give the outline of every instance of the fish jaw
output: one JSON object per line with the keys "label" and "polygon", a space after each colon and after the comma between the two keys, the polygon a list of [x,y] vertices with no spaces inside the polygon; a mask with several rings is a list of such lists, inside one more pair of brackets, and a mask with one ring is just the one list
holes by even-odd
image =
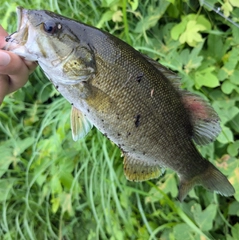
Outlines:
{"label": "fish jaw", "polygon": [[20,56],[29,61],[37,61],[37,56],[30,51],[29,50],[36,37],[36,33],[29,28],[31,28],[27,15],[27,11],[29,10],[24,9],[21,7],[17,7],[17,12],[18,22],[17,31],[10,35],[6,37],[6,41],[7,43],[4,48],[5,50],[10,51]]}

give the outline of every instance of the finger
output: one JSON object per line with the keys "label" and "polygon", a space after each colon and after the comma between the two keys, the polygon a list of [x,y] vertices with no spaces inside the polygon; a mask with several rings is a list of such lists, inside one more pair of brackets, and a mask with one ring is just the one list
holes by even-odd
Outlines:
{"label": "finger", "polygon": [[0,49],[4,47],[6,43],[5,38],[7,35],[8,37],[8,33],[4,30],[2,26],[0,24]]}
{"label": "finger", "polygon": [[28,61],[24,59],[23,60],[29,71],[29,75],[35,70],[38,65],[38,63],[36,62]]}
{"label": "finger", "polygon": [[30,66],[32,65],[28,63],[28,67],[22,59],[18,56],[10,52],[8,52],[1,50],[0,53],[0,73],[4,75],[8,75],[10,77],[8,93],[12,92],[23,86],[27,82],[29,74],[29,67],[32,71],[33,70],[35,66]]}
{"label": "finger", "polygon": [[0,106],[2,102],[5,96],[6,96],[9,91],[9,76],[5,75],[1,75],[0,73]]}

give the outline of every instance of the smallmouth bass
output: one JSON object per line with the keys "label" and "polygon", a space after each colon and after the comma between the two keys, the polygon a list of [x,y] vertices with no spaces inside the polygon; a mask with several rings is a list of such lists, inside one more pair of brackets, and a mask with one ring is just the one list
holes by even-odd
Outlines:
{"label": "smallmouth bass", "polygon": [[209,104],[198,96],[180,88],[177,76],[162,65],[137,51],[126,43],[110,34],[95,28],[48,11],[40,10],[28,10],[18,7],[18,30],[6,38],[7,43],[5,49],[14,53],[30,61],[37,61],[44,72],[60,93],[72,104],[71,123],[73,139],[77,140],[83,137],[89,132],[93,125],[119,147],[124,155],[124,172],[127,179],[134,181],[142,181],[159,177],[161,173],[161,168],[170,168],[177,172],[180,179],[179,192],[179,199],[182,201],[193,186],[202,185],[208,189],[215,191],[225,196],[230,196],[234,194],[234,188],[223,174],[208,161],[203,158],[195,147],[194,142],[203,145],[215,140],[221,129],[218,116]]}

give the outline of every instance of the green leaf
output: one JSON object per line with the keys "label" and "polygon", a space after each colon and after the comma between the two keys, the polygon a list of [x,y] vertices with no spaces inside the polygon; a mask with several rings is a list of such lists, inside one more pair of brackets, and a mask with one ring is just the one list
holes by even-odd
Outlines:
{"label": "green leaf", "polygon": [[[221,61],[222,58],[225,53],[223,50],[223,44],[222,37],[218,36],[214,34],[209,34],[207,42],[208,46],[206,54],[207,53],[211,57],[218,60],[219,61]],[[220,51],[218,50],[219,48],[220,50]]]}
{"label": "green leaf", "polygon": [[230,94],[235,88],[236,86],[232,83],[229,81],[224,81],[222,85],[221,86],[222,91],[226,94]]}
{"label": "green leaf", "polygon": [[12,194],[11,195],[11,190],[14,184],[17,180],[17,179],[12,178],[9,178],[5,179],[0,179],[0,201],[1,203],[4,202],[10,198],[11,198]]}
{"label": "green leaf", "polygon": [[223,3],[221,7],[221,9],[222,9],[225,16],[225,17],[229,17],[230,14],[233,9],[230,3],[228,1],[224,3]]}
{"label": "green leaf", "polygon": [[228,178],[231,183],[235,189],[236,193],[235,192],[234,196],[237,201],[239,201],[239,168],[238,161],[239,160],[231,158],[233,159],[232,160],[228,165],[226,171],[229,176]]}
{"label": "green leaf", "polygon": [[230,4],[234,7],[239,7],[239,3],[238,0],[229,0]]}
{"label": "green leaf", "polygon": [[235,238],[233,239],[238,239],[239,235],[239,223],[237,223],[233,226],[232,231],[232,236]]}
{"label": "green leaf", "polygon": [[187,74],[193,70],[194,69],[196,69],[201,65],[203,58],[202,56],[198,56],[198,55],[200,52],[202,48],[203,44],[203,42],[199,44],[195,47],[193,49],[189,55],[188,58],[188,62],[186,63],[185,61],[184,65],[185,63],[185,71]]}
{"label": "green leaf", "polygon": [[179,39],[180,43],[184,44],[185,43],[186,43],[190,46],[195,47],[198,43],[203,41],[202,37],[200,33],[201,31],[210,30],[211,26],[210,22],[202,15],[190,14],[184,17],[183,17],[181,22],[173,27],[171,31],[171,35],[172,39],[177,40]]}
{"label": "green leaf", "polygon": [[207,29],[209,31],[211,29],[211,25],[210,21],[206,18],[204,17],[206,16],[201,15],[197,16],[196,14],[196,19],[197,23],[204,26],[206,31]]}
{"label": "green leaf", "polygon": [[18,143],[14,150],[14,155],[17,156],[21,154],[29,147],[34,143],[35,139],[36,138],[30,137],[23,139],[17,142]]}
{"label": "green leaf", "polygon": [[212,73],[215,69],[216,68],[212,66],[200,71],[197,71],[195,74],[195,84],[198,89],[202,87],[203,86],[205,86],[213,88],[219,86],[219,81],[217,77]]}
{"label": "green leaf", "polygon": [[230,215],[239,216],[239,202],[235,201],[233,202],[229,205],[228,214]]}
{"label": "green leaf", "polygon": [[156,8],[149,7],[149,13],[146,17],[141,19],[137,24],[135,30],[135,32],[140,33],[144,32],[149,29],[156,25],[156,24],[158,21],[162,16],[168,7],[170,3],[171,2],[165,1],[161,1],[158,3],[160,3],[158,7]]}
{"label": "green leaf", "polygon": [[98,28],[102,28],[105,22],[109,21],[111,20],[114,13],[114,11],[110,10],[104,13],[96,27]]}
{"label": "green leaf", "polygon": [[234,142],[229,144],[227,148],[227,152],[232,156],[234,156],[234,157],[238,155],[239,151],[238,153],[239,149],[239,140],[237,140]]}
{"label": "green leaf", "polygon": [[193,205],[191,210],[193,214],[195,220],[199,226],[202,231],[207,231],[211,230],[213,226],[213,222],[216,215],[217,210],[217,206],[213,204],[210,204],[206,209],[202,211],[201,207],[199,204],[195,204]]}
{"label": "green leaf", "polygon": [[171,31],[171,36],[173,40],[178,40],[179,36],[185,31],[186,27],[186,22],[182,22],[178,24],[173,27]]}
{"label": "green leaf", "polygon": [[62,191],[62,187],[60,182],[60,178],[59,180],[58,176],[54,175],[56,176],[53,176],[50,183],[51,183],[51,188],[53,193],[61,193]]}
{"label": "green leaf", "polygon": [[230,77],[230,81],[232,84],[239,85],[239,79],[238,78],[239,74],[239,70],[235,69]]}
{"label": "green leaf", "polygon": [[232,129],[227,128],[229,127],[224,126],[223,125],[222,130],[217,139],[219,142],[224,143],[224,144],[233,142],[233,134],[231,130]]}
{"label": "green leaf", "polygon": [[51,200],[52,208],[53,213],[56,213],[60,206],[60,199],[58,197],[56,198],[53,197]]}
{"label": "green leaf", "polygon": [[160,189],[161,189],[166,193],[171,193],[172,197],[177,197],[178,193],[177,183],[175,177],[175,173],[171,173],[171,174],[168,173],[166,177],[166,180],[160,185]]}
{"label": "green leaf", "polygon": [[185,32],[180,36],[179,41],[182,43],[187,43],[189,46],[194,47],[196,46],[198,42],[202,42],[203,40],[201,34],[200,35],[199,31],[202,31],[206,29],[203,25],[199,24],[194,20],[190,20],[187,24]]}
{"label": "green leaf", "polygon": [[131,5],[132,11],[134,11],[138,8],[139,2],[138,0],[129,0],[129,4]]}
{"label": "green leaf", "polygon": [[193,240],[196,239],[194,240],[198,239],[194,237],[196,237],[192,230],[193,229],[190,229],[188,225],[184,223],[180,223],[178,224],[173,228],[173,232],[174,238],[176,240]]}

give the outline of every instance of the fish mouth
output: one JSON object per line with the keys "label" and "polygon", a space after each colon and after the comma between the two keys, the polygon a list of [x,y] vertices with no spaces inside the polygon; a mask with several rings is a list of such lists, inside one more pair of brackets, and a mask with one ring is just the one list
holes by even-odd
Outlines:
{"label": "fish mouth", "polygon": [[22,15],[23,17],[23,11],[24,9],[20,6],[18,6],[16,10],[17,16],[17,25],[18,23],[17,27],[17,31],[19,31],[21,27],[23,18]]}
{"label": "fish mouth", "polygon": [[11,34],[5,38],[5,42],[9,43],[11,43],[6,45],[5,50],[13,50],[12,48],[14,44],[21,45],[23,45],[27,42],[28,38],[28,30],[27,21],[27,17],[25,12],[26,10],[19,6],[16,10],[17,14],[17,31]]}
{"label": "fish mouth", "polygon": [[34,31],[30,31],[31,29],[29,20],[28,15],[28,10],[18,6],[16,10],[17,16],[17,31],[11,34],[5,38],[6,44],[3,49],[3,50],[10,51],[29,61],[37,61],[37,59],[29,50],[29,48],[36,37]]}

